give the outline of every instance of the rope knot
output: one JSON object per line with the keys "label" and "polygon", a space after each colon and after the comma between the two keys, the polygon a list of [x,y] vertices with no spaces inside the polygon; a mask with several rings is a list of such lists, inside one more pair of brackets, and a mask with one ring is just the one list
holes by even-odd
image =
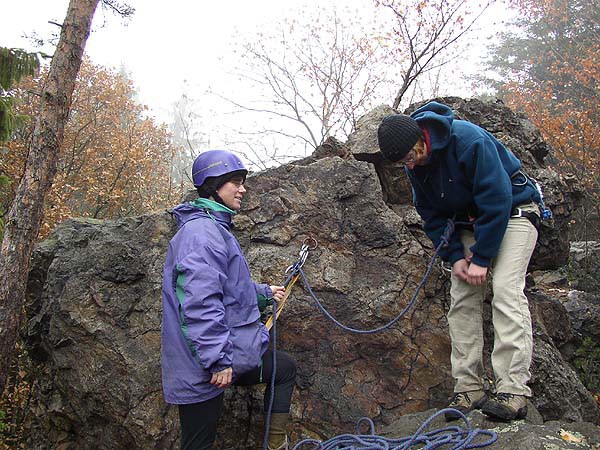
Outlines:
{"label": "rope knot", "polygon": [[455,230],[455,223],[453,219],[447,219],[447,222],[446,227],[440,239],[441,243],[441,247],[445,248],[449,246],[450,240]]}

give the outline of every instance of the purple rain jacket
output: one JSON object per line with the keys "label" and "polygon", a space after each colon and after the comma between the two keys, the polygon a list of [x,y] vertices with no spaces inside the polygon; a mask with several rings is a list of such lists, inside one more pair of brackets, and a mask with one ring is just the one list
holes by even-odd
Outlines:
{"label": "purple rain jacket", "polygon": [[171,240],[167,254],[163,276],[162,300],[163,304],[161,358],[163,390],[166,402],[174,404],[186,404],[206,401],[219,395],[224,390],[210,384],[211,374],[231,366],[234,380],[241,374],[259,366],[269,341],[268,329],[260,322],[260,315],[257,303],[257,294],[273,297],[269,285],[255,283],[251,278],[251,274],[238,242],[231,232],[231,213],[210,210],[204,207],[206,200],[199,199],[194,202],[177,206],[173,212],[178,222],[179,230]]}

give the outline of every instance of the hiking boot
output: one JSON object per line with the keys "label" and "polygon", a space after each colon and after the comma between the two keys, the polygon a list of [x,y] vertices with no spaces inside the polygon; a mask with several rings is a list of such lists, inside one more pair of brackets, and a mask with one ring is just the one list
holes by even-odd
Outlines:
{"label": "hiking boot", "polygon": [[[470,411],[481,408],[488,400],[487,394],[482,390],[476,390],[472,391],[455,393],[450,400],[448,407],[457,410],[466,415]],[[455,411],[448,411],[444,413],[446,421],[456,420],[462,417]]]}
{"label": "hiking boot", "polygon": [[482,412],[491,418],[503,421],[508,421],[525,418],[527,414],[527,399],[525,396],[506,393],[498,393],[483,406]]}
{"label": "hiking boot", "polygon": [[270,450],[289,450],[289,445],[288,440],[286,435],[284,442],[280,446],[275,449],[272,449],[269,445],[268,448]]}
{"label": "hiking boot", "polygon": [[289,450],[289,445],[286,433],[286,429],[289,418],[289,413],[273,413],[272,412],[268,437],[268,450]]}

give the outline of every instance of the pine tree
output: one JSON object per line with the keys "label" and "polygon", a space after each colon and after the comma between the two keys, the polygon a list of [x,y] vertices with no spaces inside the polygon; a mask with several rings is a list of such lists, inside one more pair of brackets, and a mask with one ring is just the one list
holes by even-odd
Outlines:
{"label": "pine tree", "polygon": [[21,49],[7,48],[0,47],[0,143],[9,139],[18,119],[12,111],[13,99],[9,92],[14,83],[18,82],[23,76],[33,76],[38,72],[40,65],[37,53],[29,53]]}

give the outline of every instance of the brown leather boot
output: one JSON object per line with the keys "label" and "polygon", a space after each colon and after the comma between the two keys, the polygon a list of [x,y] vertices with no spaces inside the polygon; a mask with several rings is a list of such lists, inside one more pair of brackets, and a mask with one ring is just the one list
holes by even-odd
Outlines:
{"label": "brown leather boot", "polygon": [[272,413],[271,418],[268,439],[268,446],[269,450],[289,450],[289,447],[286,432],[286,427],[289,420],[289,413]]}
{"label": "brown leather boot", "polygon": [[482,412],[491,418],[503,421],[509,421],[523,419],[527,416],[528,409],[527,406],[527,396],[505,393],[498,393],[488,402],[482,407]]}
{"label": "brown leather boot", "polygon": [[[461,412],[465,415],[474,409],[480,409],[488,400],[486,393],[482,390],[475,390],[466,392],[454,393],[448,406],[448,407]],[[462,417],[454,411],[447,411],[445,414],[446,421],[458,420]]]}

